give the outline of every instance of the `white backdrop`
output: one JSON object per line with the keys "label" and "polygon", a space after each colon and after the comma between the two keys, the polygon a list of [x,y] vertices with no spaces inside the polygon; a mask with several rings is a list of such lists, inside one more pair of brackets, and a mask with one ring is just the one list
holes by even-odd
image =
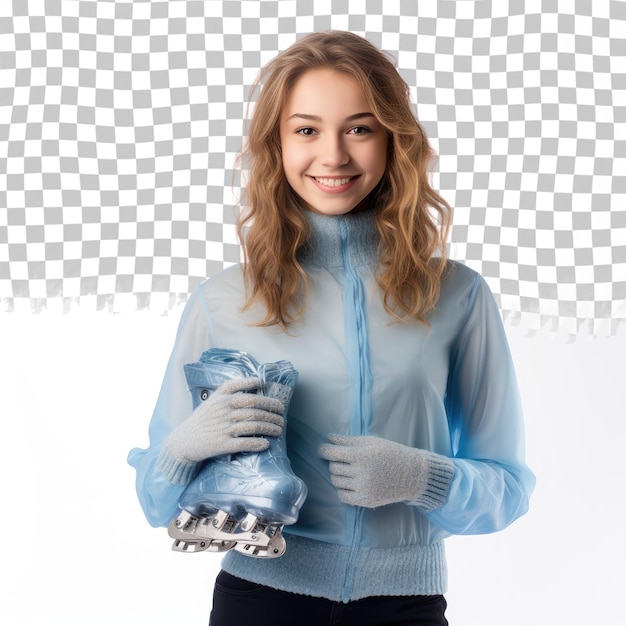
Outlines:
{"label": "white backdrop", "polygon": [[[0,623],[10,626],[70,626],[208,624],[213,579],[219,567],[219,555],[173,553],[166,530],[148,527],[134,494],[134,473],[125,461],[129,448],[147,443],[146,429],[175,332],[178,310],[167,317],[151,313],[42,315],[0,315],[0,371],[3,431],[0,440],[0,475],[3,479],[0,530],[4,543],[0,564],[4,580],[0,597]],[[623,450],[626,433],[623,398],[626,336],[569,341],[550,332],[528,337],[517,327],[507,326],[526,411],[529,463],[539,478],[529,514],[501,533],[479,537],[455,537],[447,541],[450,568],[449,619],[452,626],[617,626],[623,624],[621,605],[626,559]]]}

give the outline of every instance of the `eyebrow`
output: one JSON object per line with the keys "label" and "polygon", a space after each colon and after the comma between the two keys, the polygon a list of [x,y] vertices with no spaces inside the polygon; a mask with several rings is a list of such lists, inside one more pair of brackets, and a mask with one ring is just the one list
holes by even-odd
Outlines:
{"label": "eyebrow", "polygon": [[[321,116],[302,113],[295,113],[287,119],[290,120],[294,118],[298,118],[318,122],[322,122]],[[372,113],[368,112],[361,112],[363,113],[358,113],[348,116],[345,121],[352,121],[363,118],[371,117],[375,117]]]}

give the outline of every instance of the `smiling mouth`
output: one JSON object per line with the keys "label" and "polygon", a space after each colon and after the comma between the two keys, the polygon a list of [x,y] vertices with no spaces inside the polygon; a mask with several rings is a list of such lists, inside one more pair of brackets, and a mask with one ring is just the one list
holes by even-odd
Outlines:
{"label": "smiling mouth", "polygon": [[313,179],[321,185],[328,187],[338,187],[347,184],[358,176],[332,177],[316,177],[312,176]]}

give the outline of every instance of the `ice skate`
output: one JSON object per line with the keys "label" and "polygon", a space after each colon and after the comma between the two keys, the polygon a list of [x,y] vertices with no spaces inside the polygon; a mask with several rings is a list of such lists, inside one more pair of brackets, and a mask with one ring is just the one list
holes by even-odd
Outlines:
{"label": "ice skate", "polygon": [[[284,429],[281,438],[270,437],[268,450],[258,453],[242,453],[217,457],[208,461],[184,492],[179,502],[181,513],[170,525],[168,531],[174,542],[172,548],[177,551],[189,552],[207,551],[218,552],[234,549],[251,556],[274,558],[284,554],[286,546],[282,531],[283,525],[295,523],[307,493],[306,485],[293,473],[287,455]],[[248,354],[237,350],[211,349],[203,353],[199,362],[185,366],[185,372],[195,408],[209,397],[216,388],[228,380],[257,375],[261,381],[259,393],[278,398],[285,404],[286,414],[298,373],[288,361],[259,364]]]}

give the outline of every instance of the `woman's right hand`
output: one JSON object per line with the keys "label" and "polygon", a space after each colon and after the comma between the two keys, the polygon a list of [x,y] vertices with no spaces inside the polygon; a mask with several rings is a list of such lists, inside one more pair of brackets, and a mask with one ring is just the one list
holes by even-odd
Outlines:
{"label": "woman's right hand", "polygon": [[160,467],[166,476],[172,480],[174,476],[180,473],[180,466],[188,466],[216,456],[241,452],[259,452],[269,448],[269,442],[265,437],[279,437],[283,431],[285,405],[278,399],[253,393],[260,385],[260,379],[253,377],[224,382],[208,399],[197,407],[188,419],[175,429],[164,442],[159,462]]}

